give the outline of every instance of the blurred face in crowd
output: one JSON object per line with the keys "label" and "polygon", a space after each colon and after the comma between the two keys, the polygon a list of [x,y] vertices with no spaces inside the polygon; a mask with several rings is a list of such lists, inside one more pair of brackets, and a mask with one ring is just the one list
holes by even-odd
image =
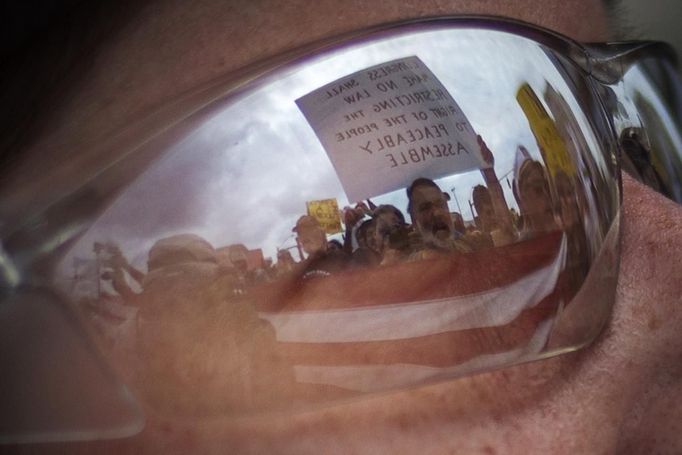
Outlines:
{"label": "blurred face in crowd", "polygon": [[303,249],[306,254],[311,255],[320,252],[326,251],[327,247],[327,241],[324,232],[321,228],[311,227],[300,228],[298,234],[298,240]]}
{"label": "blurred face in crowd", "polygon": [[385,248],[389,237],[394,231],[404,224],[395,213],[388,211],[384,211],[374,218],[375,228],[375,244],[381,249]]}
{"label": "blurred face in crowd", "polygon": [[369,221],[369,222],[363,232],[364,232],[363,238],[367,247],[373,251],[378,252],[380,251],[380,244],[377,243],[376,226],[376,221],[373,219]]}
{"label": "blurred face in crowd", "polygon": [[580,214],[575,190],[579,187],[572,184],[568,176],[565,173],[561,172],[555,176],[556,188],[559,201],[559,206],[558,215],[561,223],[564,228],[569,228],[579,222]]}
{"label": "blurred face in crowd", "polygon": [[283,265],[288,265],[293,264],[293,257],[292,257],[290,252],[286,250],[285,250],[278,252],[277,259],[277,263]]}
{"label": "blurred face in crowd", "polygon": [[420,185],[413,189],[411,202],[413,221],[421,235],[424,242],[438,246],[446,245],[448,240],[452,238],[454,228],[445,196],[440,190],[432,186]]}
{"label": "blurred face in crowd", "polygon": [[519,178],[519,190],[520,204],[523,208],[523,215],[534,219],[540,222],[551,222],[553,216],[552,201],[547,180],[541,167],[535,163],[527,162],[522,168]]}
{"label": "blurred face in crowd", "polygon": [[356,232],[356,239],[359,247],[364,248],[368,247],[368,236],[374,232],[373,228],[374,226],[371,221],[368,220],[363,222]]}
{"label": "blurred face in crowd", "polygon": [[[624,213],[621,266],[616,304],[610,324],[595,343],[577,353],[412,390],[391,393],[307,413],[237,423],[219,418],[206,421],[165,424],[150,419],[145,431],[131,440],[102,445],[98,453],[137,453],[141,450],[171,453],[226,451],[236,453],[481,453],[493,454],[560,453],[679,453],[682,448],[682,349],[680,298],[682,291],[682,208],[626,177],[624,184]],[[582,42],[604,41],[609,37],[602,3],[588,0],[469,0],[378,2],[343,1],[291,2],[243,1],[223,2],[208,0],[199,3],[159,2],[134,14],[120,32],[102,45],[93,66],[64,102],[49,106],[50,135],[36,139],[39,144],[55,140],[77,151],[79,143],[124,126],[136,115],[170,100],[175,95],[220,75],[231,74],[244,66],[317,39],[395,20],[446,14],[492,14],[524,20],[557,31]],[[452,225],[444,195],[433,187],[419,187],[414,190],[414,222],[424,237],[436,243],[452,235]],[[521,190],[533,211],[550,211],[541,175],[533,173]],[[310,254],[327,245],[322,232],[299,232],[304,251]],[[63,161],[80,171],[89,163],[54,155],[53,162]],[[24,177],[33,178],[30,169]]]}

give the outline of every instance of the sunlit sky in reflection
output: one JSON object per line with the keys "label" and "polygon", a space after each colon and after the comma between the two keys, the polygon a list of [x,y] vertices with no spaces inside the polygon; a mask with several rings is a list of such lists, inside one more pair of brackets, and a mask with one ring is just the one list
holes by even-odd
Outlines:
{"label": "sunlit sky in reflection", "polygon": [[[523,144],[536,159],[540,154],[527,120],[516,100],[516,92],[523,83],[529,83],[541,101],[548,83],[561,93],[575,113],[580,111],[562,77],[539,46],[525,39],[494,31],[457,30],[421,32],[344,50],[338,53],[307,61],[303,67],[287,71],[286,75],[238,99],[226,102],[206,121],[169,149],[165,156],[144,173],[108,210],[85,235],[63,263],[68,269],[72,256],[89,257],[94,241],[115,241],[133,262],[144,268],[149,249],[156,240],[173,234],[191,232],[202,236],[218,247],[241,242],[249,248],[262,248],[266,256],[274,257],[278,247],[294,245],[292,229],[297,218],[305,213],[307,200],[337,198],[340,207],[356,201],[348,201],[329,159],[311,128],[295,104],[295,100],[317,88],[349,74],[380,63],[413,55],[418,56],[443,84],[461,108],[478,134],[483,137],[496,159],[495,169],[499,178],[512,171],[517,147]],[[449,193],[454,187],[464,219],[472,219],[469,203],[472,188],[484,181],[477,170],[440,179],[440,187]],[[407,201],[403,190],[371,198],[377,204],[390,202],[406,213]],[[503,178],[502,184],[509,207],[517,206],[511,190]],[[578,113],[576,121],[587,132],[588,121]],[[450,202],[450,211],[460,211],[454,198]],[[585,139],[593,148],[594,137]]]}

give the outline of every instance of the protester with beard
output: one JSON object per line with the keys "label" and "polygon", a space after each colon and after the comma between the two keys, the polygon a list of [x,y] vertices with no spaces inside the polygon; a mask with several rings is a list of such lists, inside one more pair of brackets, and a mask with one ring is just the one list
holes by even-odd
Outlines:
{"label": "protester with beard", "polygon": [[472,251],[471,247],[455,229],[447,203],[447,196],[432,180],[425,178],[418,178],[407,188],[408,208],[414,226],[420,235],[423,245],[414,258],[421,259],[444,253],[456,252],[463,253]]}

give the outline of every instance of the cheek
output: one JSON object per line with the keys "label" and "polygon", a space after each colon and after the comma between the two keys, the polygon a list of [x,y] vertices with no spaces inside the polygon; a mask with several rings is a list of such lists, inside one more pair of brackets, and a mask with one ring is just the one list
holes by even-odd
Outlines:
{"label": "cheek", "polygon": [[621,438],[618,449],[623,453],[678,453],[682,443],[682,343],[682,279],[682,207],[623,175],[624,207],[622,249],[617,300],[608,334],[609,357],[612,364],[605,366],[622,377],[613,384],[622,396],[614,402],[614,406],[621,406]]}
{"label": "cheek", "polygon": [[619,298],[626,303],[627,312],[624,316],[623,324],[627,323],[633,332],[633,338],[639,337],[637,351],[649,350],[649,355],[664,356],[679,353],[682,360],[682,321],[682,279],[682,207],[657,194],[624,175],[624,188],[625,196],[621,270],[619,282]]}
{"label": "cheek", "polygon": [[[679,308],[682,301],[682,224],[682,206],[675,203],[657,194],[624,175],[624,191],[626,195],[624,206],[623,243],[620,282],[621,297],[631,303],[632,314],[642,321],[647,327],[647,333],[663,335],[672,323],[682,323],[682,313]],[[675,331],[677,345],[682,341],[682,331]]]}

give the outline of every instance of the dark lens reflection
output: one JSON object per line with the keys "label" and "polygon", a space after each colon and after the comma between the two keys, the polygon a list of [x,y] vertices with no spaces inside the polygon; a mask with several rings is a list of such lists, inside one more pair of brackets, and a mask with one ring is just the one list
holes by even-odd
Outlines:
{"label": "dark lens reflection", "polygon": [[[195,127],[119,197],[62,262],[58,282],[99,333],[102,347],[144,400],[165,413],[188,415],[233,414],[293,408],[470,374],[574,349],[590,341],[604,322],[613,299],[619,199],[612,148],[597,104],[582,76],[558,56],[528,40],[498,32],[450,30],[390,38],[296,68],[235,98],[218,101]],[[364,70],[372,86],[348,81],[326,91],[329,98],[346,95],[355,108],[326,115],[342,115],[334,141],[361,140],[360,145],[347,151],[385,164],[370,172],[359,164],[351,178],[367,174],[375,187],[395,168],[402,172],[399,184],[354,200],[348,198],[348,180],[331,160],[295,103],[311,91]],[[459,154],[479,157],[476,166],[442,172]],[[418,88],[436,77],[443,89]],[[460,108],[468,122],[450,120]]]}

